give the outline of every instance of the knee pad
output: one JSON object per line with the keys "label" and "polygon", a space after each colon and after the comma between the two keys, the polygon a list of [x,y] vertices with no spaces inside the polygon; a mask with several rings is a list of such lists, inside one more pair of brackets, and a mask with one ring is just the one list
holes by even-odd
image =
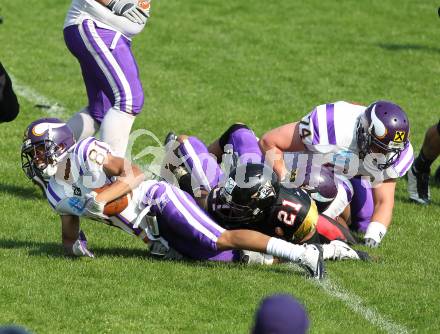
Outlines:
{"label": "knee pad", "polygon": [[247,125],[239,123],[234,123],[236,124],[231,125],[221,136],[219,139],[219,143],[222,150],[224,149],[225,145],[227,145],[228,142],[232,134],[236,131],[243,128],[246,129],[250,130],[250,129]]}

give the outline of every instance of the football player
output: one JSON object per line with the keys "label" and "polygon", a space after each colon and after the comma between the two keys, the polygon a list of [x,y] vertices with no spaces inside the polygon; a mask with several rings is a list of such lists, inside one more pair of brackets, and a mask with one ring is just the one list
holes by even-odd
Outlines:
{"label": "football player", "polygon": [[[208,148],[198,137],[182,135],[178,137],[174,137],[175,143],[171,143],[171,136],[167,136],[166,145],[168,153],[166,165],[171,168],[178,181],[180,188],[193,195],[202,208],[206,208],[206,198],[210,192],[221,186],[222,181],[231,169],[238,164],[248,164],[251,173],[263,170],[262,162],[263,157],[258,145],[257,139],[252,131],[246,126],[242,124],[234,124]],[[329,168],[320,168],[317,173],[310,164],[301,170],[297,173],[292,173],[291,181],[297,181],[292,175],[300,174],[301,181],[295,185],[305,188],[316,204],[319,212],[324,214],[327,218],[319,219],[317,225],[318,234],[314,240],[319,241],[319,234],[323,242],[328,242],[336,238],[353,243],[354,239],[349,232],[344,222],[348,219],[345,210],[351,199],[352,191],[350,182],[340,177],[335,177]],[[223,163],[225,174],[217,162]],[[337,219],[342,225],[333,221]],[[210,153],[215,151],[215,157]],[[216,221],[221,217],[215,217]]]}
{"label": "football player", "polygon": [[[367,107],[341,101],[318,106],[300,121],[281,126],[266,133],[259,141],[260,147],[278,175],[283,178],[287,175],[288,167],[285,163],[283,152],[310,152],[321,155],[325,163],[331,162],[339,173],[353,177],[354,196],[352,200],[353,205],[359,204],[363,215],[358,223],[360,231],[365,231],[365,243],[371,247],[377,247],[383,239],[391,222],[394,203],[396,180],[407,172],[413,161],[413,150],[409,140],[410,125],[406,113],[396,104],[386,101],[376,101]],[[368,177],[374,187],[367,182]]]}
{"label": "football player", "polygon": [[[313,277],[320,278],[324,275],[321,247],[316,245],[297,245],[250,230],[226,230],[217,224],[202,210],[196,205],[192,197],[181,190],[165,182],[153,180],[144,181],[145,176],[139,168],[122,158],[113,155],[109,145],[90,137],[76,143],[70,128],[58,120],[50,119],[41,119],[30,124],[26,131],[22,149],[22,166],[27,175],[37,173],[50,177],[47,189],[47,199],[50,205],[61,217],[63,245],[68,253],[80,256],[92,256],[80,236],[80,216],[103,221],[111,221],[120,220],[122,224],[130,224],[133,228],[144,227],[150,240],[155,238],[145,219],[148,216],[156,216],[161,237],[173,248],[186,257],[201,260],[230,261],[237,260],[239,249],[263,252],[302,265]],[[132,196],[127,207],[112,218],[104,214],[106,204],[131,192]],[[105,185],[110,185],[101,191],[94,191]]]}
{"label": "football player", "polygon": [[110,145],[115,155],[124,156],[127,147],[129,135],[136,115],[141,112],[144,101],[144,95],[139,75],[138,67],[131,49],[131,39],[142,31],[150,15],[150,2],[146,0],[73,0],[67,14],[64,25],[64,39],[69,50],[77,59],[80,65],[88,97],[88,105],[69,120],[68,124],[74,134],[75,139],[79,140],[92,136],[99,130],[99,135],[102,140]]}

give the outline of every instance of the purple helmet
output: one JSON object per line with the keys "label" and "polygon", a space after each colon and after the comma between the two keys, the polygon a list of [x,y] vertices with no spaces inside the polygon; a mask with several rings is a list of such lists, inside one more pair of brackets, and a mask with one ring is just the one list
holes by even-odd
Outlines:
{"label": "purple helmet", "polygon": [[374,153],[382,153],[385,157],[384,163],[377,163],[378,170],[383,170],[394,164],[398,159],[401,153],[409,144],[410,124],[407,116],[400,106],[388,101],[376,101],[366,108],[364,113],[359,120],[357,131],[357,139],[359,151],[359,156],[362,160],[367,154]]}
{"label": "purple helmet", "polygon": [[313,168],[311,168],[312,172],[307,172],[304,179],[303,183],[301,187],[305,189],[309,193],[311,198],[315,201],[319,212],[321,213],[326,210],[333,200],[336,198],[338,190],[334,174],[331,168],[325,166],[321,166],[319,173],[313,171]]}
{"label": "purple helmet", "polygon": [[64,156],[69,148],[73,146],[75,142],[71,129],[63,122],[56,118],[45,118],[32,122],[26,129],[21,150],[22,168],[28,178],[33,179],[37,177],[44,180],[56,173],[57,168],[57,164]]}

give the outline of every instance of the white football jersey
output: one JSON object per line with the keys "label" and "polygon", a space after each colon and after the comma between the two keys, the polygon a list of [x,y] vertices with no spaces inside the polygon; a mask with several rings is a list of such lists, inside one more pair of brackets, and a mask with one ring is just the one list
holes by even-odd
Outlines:
{"label": "white football jersey", "polygon": [[[111,154],[111,150],[109,146],[103,142],[99,141],[91,137],[82,140],[69,149],[67,155],[60,163],[57,172],[50,180],[46,190],[47,199],[50,205],[57,214],[62,215],[71,215],[88,217],[84,207],[86,199],[85,195],[89,193],[95,189],[114,182],[114,178],[108,178],[103,169],[103,163],[109,153]],[[126,209],[119,214],[101,222],[118,227],[129,233],[143,238],[150,235],[146,224],[140,224],[142,228],[136,228],[133,226],[145,206],[142,204],[142,200],[149,188],[153,185],[155,181],[144,181],[141,185],[132,191],[132,196]]]}
{"label": "white football jersey", "polygon": [[413,154],[413,149],[411,144],[401,153],[399,159],[391,166],[384,171],[379,172],[377,168],[362,161],[358,157],[359,151],[357,143],[357,127],[359,119],[364,112],[366,107],[342,101],[320,105],[302,119],[299,126],[301,138],[308,151],[315,153],[327,154],[334,165],[347,164],[347,166],[341,166],[346,170],[345,174],[351,177],[358,175],[373,176],[377,179],[387,180],[386,179],[402,177],[409,169],[414,159]]}
{"label": "white football jersey", "polygon": [[94,0],[73,0],[64,22],[64,28],[73,25],[81,24],[86,19],[92,19],[99,27],[112,30],[119,32],[128,38],[130,38],[140,33],[146,25],[133,22],[125,17],[116,15],[111,10]]}
{"label": "white football jersey", "polygon": [[354,192],[353,187],[350,181],[342,176],[337,175],[335,179],[337,186],[337,194],[335,198],[329,206],[323,213],[330,218],[335,219],[339,216],[350,203],[352,199]]}

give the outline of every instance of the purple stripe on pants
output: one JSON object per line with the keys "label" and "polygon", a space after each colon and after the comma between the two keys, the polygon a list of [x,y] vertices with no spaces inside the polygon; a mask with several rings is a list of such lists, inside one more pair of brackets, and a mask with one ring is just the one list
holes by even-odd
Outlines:
{"label": "purple stripe on pants", "polygon": [[143,231],[139,228],[134,228],[132,223],[131,223],[125,218],[122,215],[118,214],[115,216],[130,229],[131,229],[133,233],[137,236],[139,236],[139,234]]}
{"label": "purple stripe on pants", "polygon": [[335,145],[336,143],[335,127],[334,118],[334,104],[327,104],[326,107],[327,128],[327,132],[329,144],[331,144]]}
{"label": "purple stripe on pants", "polygon": [[350,180],[352,184],[354,192],[353,197],[351,203],[351,214],[352,226],[356,229],[361,232],[365,232],[371,220],[372,215],[374,210],[374,203],[373,198],[372,189],[368,181],[363,180],[359,177],[355,177]]}
{"label": "purple stripe on pants", "polygon": [[[106,75],[106,77],[109,82],[111,86],[116,85],[117,86],[111,88],[113,92],[115,100],[114,104],[119,105],[119,110],[126,111],[126,93],[121,80],[117,74],[115,69],[106,56],[101,48],[100,48],[96,39],[101,38],[99,35],[97,37],[92,29],[96,27],[90,27],[89,24],[94,24],[89,20],[84,20],[82,24],[85,34],[89,42],[95,51],[100,60],[104,63],[106,69],[101,69]],[[115,35],[110,34],[109,36],[112,40]]]}

